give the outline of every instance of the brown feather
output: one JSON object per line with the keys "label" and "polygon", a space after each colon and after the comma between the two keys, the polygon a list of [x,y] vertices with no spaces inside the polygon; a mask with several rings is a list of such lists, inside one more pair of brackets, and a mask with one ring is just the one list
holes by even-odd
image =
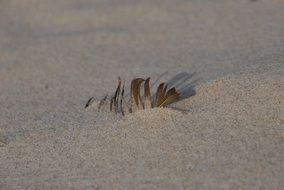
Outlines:
{"label": "brown feather", "polygon": [[87,102],[84,108],[87,108],[88,107],[94,102],[95,98],[93,97],[91,97]]}
{"label": "brown feather", "polygon": [[121,102],[122,106],[121,107],[121,111],[122,115],[126,115],[126,114],[130,113],[130,110],[124,98],[125,97],[122,97]]}
{"label": "brown feather", "polygon": [[144,83],[144,107],[145,109],[149,109],[152,108],[151,101],[150,85],[149,84],[150,78],[147,78]]}
{"label": "brown feather", "polygon": [[124,115],[123,106],[122,107],[123,103],[124,89],[124,85],[125,87],[124,82],[122,87],[121,94],[120,105],[120,109],[123,116]]}
{"label": "brown feather", "polygon": [[114,105],[115,113],[117,113],[119,109],[119,107],[118,103],[121,89],[121,79],[119,76],[118,80],[118,84],[114,97]]}
{"label": "brown feather", "polygon": [[112,111],[113,104],[114,100],[114,96],[112,99],[111,97],[110,104],[110,111]]}
{"label": "brown feather", "polygon": [[102,99],[101,99],[99,104],[98,107],[98,112],[99,112],[101,107],[105,102],[107,98],[108,95],[107,95]]}
{"label": "brown feather", "polygon": [[178,93],[174,87],[170,89],[166,94],[165,98],[158,107],[160,107],[168,105],[173,103],[179,100],[180,98],[179,94]]}
{"label": "brown feather", "polygon": [[158,107],[159,107],[159,105],[163,102],[165,98],[164,89],[164,83],[161,83],[158,87],[156,93],[156,99],[155,106]]}
{"label": "brown feather", "polygon": [[[153,107],[163,107],[173,103],[179,100],[180,100],[180,96],[178,92],[176,91],[175,87],[171,88],[168,91],[168,87],[169,86],[164,83],[159,84],[158,88],[157,86],[155,101],[152,106],[150,87],[150,77],[145,80],[141,78],[136,78],[131,81],[130,95],[131,97],[131,104],[130,108],[124,98],[124,94],[125,90],[124,91],[125,84],[121,85],[121,80],[119,76],[119,81],[114,96],[111,98],[110,103],[110,110],[112,111],[114,105],[115,113],[121,112],[123,116],[124,115],[131,112],[135,112],[144,108],[149,109]],[[142,103],[140,92],[140,87],[143,82],[144,82],[144,100]],[[105,101],[106,97],[104,97],[104,99],[100,102],[102,103]]]}
{"label": "brown feather", "polygon": [[134,112],[138,110],[143,109],[143,108],[140,98],[141,100],[140,93],[140,87],[141,83],[145,80],[144,79],[138,78],[134,79],[133,79],[131,83],[131,92],[132,108],[132,112]]}
{"label": "brown feather", "polygon": [[163,90],[163,94],[166,99],[167,86],[168,85],[165,85]]}
{"label": "brown feather", "polygon": [[129,112],[129,108],[124,98],[124,85],[125,87],[124,83],[123,85],[121,93],[120,106],[120,107],[122,115],[128,114]]}

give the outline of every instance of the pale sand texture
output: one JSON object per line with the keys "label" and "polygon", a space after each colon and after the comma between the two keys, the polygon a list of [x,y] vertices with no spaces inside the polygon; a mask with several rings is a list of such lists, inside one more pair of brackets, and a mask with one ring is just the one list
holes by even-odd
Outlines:
{"label": "pale sand texture", "polygon": [[[284,80],[283,73],[276,73],[268,75],[244,75],[228,77],[202,85],[196,89],[197,95],[181,102],[182,107],[190,107],[190,113],[184,113],[168,109],[155,109],[136,113],[116,121],[105,122],[104,124],[91,124],[79,127],[60,128],[22,133],[13,138],[7,146],[1,148],[1,184],[4,189],[91,189],[95,187],[99,189],[218,189],[280,189],[284,184],[284,126],[284,93]],[[95,109],[89,109],[85,119],[91,123],[91,116],[97,114]]]}
{"label": "pale sand texture", "polygon": [[[109,0],[56,1],[40,0],[10,0],[0,2],[0,189],[263,189],[281,189],[284,185],[284,13],[284,0],[259,0],[255,2],[244,0],[176,0],[139,1],[123,0],[119,1]],[[159,81],[166,81],[182,71],[196,73],[189,82],[197,80],[196,95],[172,105],[178,108],[187,110],[186,113],[170,109],[156,109],[144,111],[123,117],[107,112],[106,104],[101,114],[96,111],[97,100],[88,110],[83,108],[87,100],[92,96],[99,100],[105,93],[113,92],[119,75],[128,81],[134,77],[152,77],[154,81],[167,70],[169,75],[162,75]]]}

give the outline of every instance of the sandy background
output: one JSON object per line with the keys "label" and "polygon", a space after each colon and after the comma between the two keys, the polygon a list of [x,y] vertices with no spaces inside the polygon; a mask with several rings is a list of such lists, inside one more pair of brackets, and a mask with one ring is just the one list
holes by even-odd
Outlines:
{"label": "sandy background", "polygon": [[[254,2],[247,0],[140,0],[90,0],[72,1],[58,0],[54,1],[42,0],[0,0],[0,141],[7,142],[0,144],[0,189],[283,189],[284,183],[284,0],[259,0]],[[99,113],[96,108],[98,101],[88,109],[83,108],[87,100],[93,96],[98,100],[104,95],[113,91],[119,76],[128,81],[135,77],[151,77],[162,82],[170,79],[180,72],[187,72],[194,75],[188,82],[198,81],[195,85],[196,95],[172,105],[188,112],[182,112],[171,109],[156,109],[143,111],[124,117],[117,116],[105,110]]]}

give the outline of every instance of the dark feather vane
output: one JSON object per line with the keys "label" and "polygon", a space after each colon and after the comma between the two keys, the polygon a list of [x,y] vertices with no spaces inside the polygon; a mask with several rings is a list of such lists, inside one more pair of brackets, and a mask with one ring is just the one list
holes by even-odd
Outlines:
{"label": "dark feather vane", "polygon": [[[168,86],[164,83],[159,84],[156,91],[155,96],[155,100],[151,100],[150,82],[150,78],[145,79],[141,78],[136,78],[131,81],[130,90],[130,94],[131,98],[130,103],[130,107],[124,97],[125,90],[124,85],[119,76],[118,80],[118,84],[115,92],[113,96],[110,100],[110,112],[114,111],[116,113],[120,113],[124,115],[138,111],[144,109],[150,109],[153,107],[164,107],[173,103],[181,99],[180,95],[177,91],[175,87],[173,87],[167,90]],[[100,110],[101,106],[106,102],[107,96],[106,96],[99,102],[98,110]],[[142,82],[144,85],[144,97],[142,101],[140,90]],[[94,98],[90,98],[84,107],[87,108],[94,100]]]}

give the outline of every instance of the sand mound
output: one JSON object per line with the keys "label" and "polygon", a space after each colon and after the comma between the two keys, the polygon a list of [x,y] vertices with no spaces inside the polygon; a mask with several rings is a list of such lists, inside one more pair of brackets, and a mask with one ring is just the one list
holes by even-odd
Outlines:
{"label": "sand mound", "polygon": [[[0,189],[157,189],[282,189],[284,185],[284,142],[283,138],[284,124],[284,86],[284,40],[283,31],[284,5],[283,0],[222,0],[188,1],[156,0],[132,1],[94,0],[74,1],[2,0],[0,7]],[[189,73],[188,83],[197,85],[196,95],[172,105],[185,112],[172,109],[159,109],[147,110],[124,117],[110,113],[107,107],[99,113],[95,106],[84,110],[84,105],[90,96],[99,99],[116,88],[118,75],[127,82],[136,77],[151,77],[151,81],[165,82],[181,72]]]}
{"label": "sand mound", "polygon": [[114,118],[111,114],[99,116],[113,118],[104,120],[106,122],[96,122],[93,116],[97,114],[96,109],[84,110],[87,118],[92,124],[64,129],[55,127],[49,130],[25,132],[10,138],[9,144],[0,148],[1,161],[0,166],[0,184],[3,189],[71,189],[113,188],[120,189],[218,189],[222,188],[229,189],[278,189],[283,186],[284,130],[284,77],[283,73],[247,74],[230,76],[214,81],[209,82],[196,88],[196,95],[173,106],[184,109],[189,109],[187,113],[171,109],[158,109],[146,110],[123,117]]}

